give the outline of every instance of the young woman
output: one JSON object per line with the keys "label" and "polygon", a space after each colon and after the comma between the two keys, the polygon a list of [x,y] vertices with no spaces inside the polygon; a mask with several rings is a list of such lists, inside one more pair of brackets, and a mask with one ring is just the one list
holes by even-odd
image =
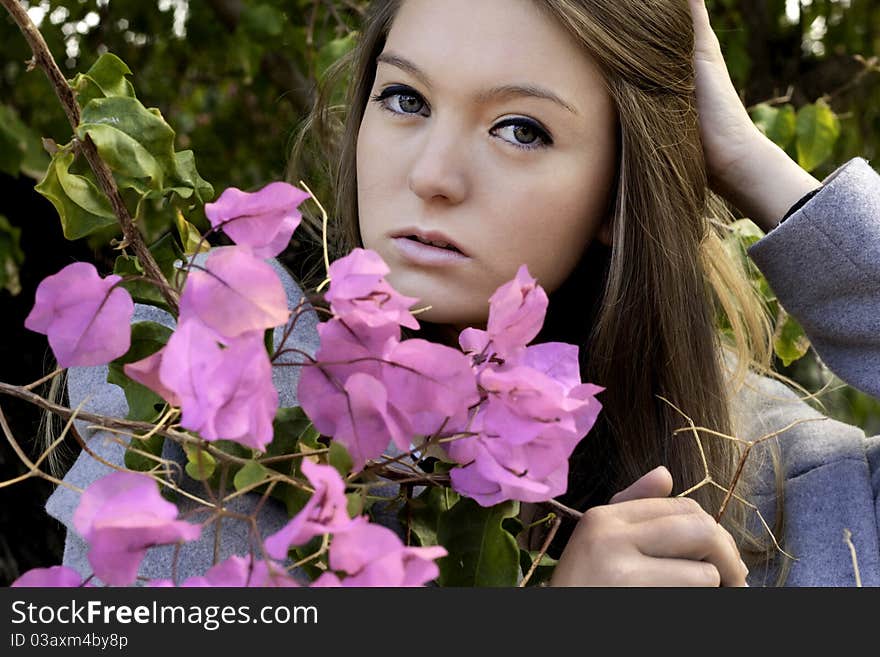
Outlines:
{"label": "young woman", "polygon": [[[547,322],[537,341],[561,340],[581,346],[582,379],[605,387],[599,421],[572,457],[569,491],[560,500],[587,513],[559,536],[551,551],[560,558],[552,583],[556,585],[731,585],[760,584],[847,584],[855,581],[851,556],[840,532],[851,529],[863,582],[880,584],[875,498],[880,446],[857,429],[829,420],[798,425],[756,451],[736,492],[762,510],[795,562],[783,558],[749,505],[731,501],[719,525],[713,517],[724,501],[725,491],[707,484],[683,499],[672,496],[700,483],[708,470],[722,486],[733,479],[740,453],[734,442],[704,434],[701,441],[706,463],[693,438],[672,433],[687,424],[673,404],[701,427],[751,440],[817,413],[770,377],[770,331],[763,307],[741,270],[722,249],[723,204],[708,192],[711,187],[769,233],[749,251],[786,307],[801,320],[818,351],[842,378],[876,395],[880,358],[880,300],[880,201],[879,180],[864,160],[854,159],[822,185],[755,129],[733,87],[702,0],[480,0],[376,0],[363,27],[357,48],[335,68],[291,158],[291,181],[314,178],[297,164],[312,137],[334,180],[334,256],[361,245],[379,252],[392,269],[388,279],[396,289],[428,306],[420,336],[453,344],[461,328],[486,322],[488,297],[524,263],[551,296]],[[335,79],[349,83],[341,117],[329,104]],[[48,510],[63,520],[73,500],[60,488]],[[83,547],[71,536],[65,561],[82,564]],[[79,461],[71,472],[80,485],[98,475]],[[226,549],[245,553],[248,539],[226,533]],[[725,312],[735,339],[722,339],[716,319]]]}

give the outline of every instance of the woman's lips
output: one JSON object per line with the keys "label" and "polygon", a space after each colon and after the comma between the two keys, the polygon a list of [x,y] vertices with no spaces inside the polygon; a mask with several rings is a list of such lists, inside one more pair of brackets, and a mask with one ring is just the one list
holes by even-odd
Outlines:
{"label": "woman's lips", "polygon": [[407,260],[414,264],[428,266],[438,266],[458,264],[471,259],[459,251],[451,249],[437,247],[422,243],[413,237],[393,237],[392,242],[400,254]]}

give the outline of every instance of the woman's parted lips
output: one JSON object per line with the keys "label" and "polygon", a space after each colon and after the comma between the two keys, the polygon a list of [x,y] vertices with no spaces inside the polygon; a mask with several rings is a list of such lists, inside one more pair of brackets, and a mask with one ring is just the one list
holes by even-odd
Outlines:
{"label": "woman's parted lips", "polygon": [[393,238],[417,238],[421,241],[443,243],[454,248],[467,257],[467,252],[456,242],[451,238],[440,231],[419,229],[415,227],[407,227],[394,232],[391,236]]}

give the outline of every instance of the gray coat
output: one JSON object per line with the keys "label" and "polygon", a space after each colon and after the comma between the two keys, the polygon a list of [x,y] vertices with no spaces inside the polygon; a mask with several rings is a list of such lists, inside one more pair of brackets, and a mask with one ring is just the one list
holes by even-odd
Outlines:
{"label": "gray coat", "polygon": [[[880,399],[880,177],[864,160],[856,157],[826,179],[822,190],[751,248],[748,253],[767,278],[784,307],[800,321],[821,358],[842,380]],[[796,556],[786,584],[797,586],[843,586],[855,584],[852,556],[842,537],[845,528],[851,532],[863,585],[880,586],[880,545],[878,539],[880,476],[880,437],[867,438],[861,429],[830,419],[798,425],[777,438],[782,454],[787,550]],[[803,417],[822,417],[784,385],[767,377],[752,375],[733,401],[737,436],[752,440]],[[73,408],[85,400],[84,409],[103,414],[124,417],[128,410],[121,389],[106,382],[106,367],[70,369],[68,388]],[[68,528],[63,562],[85,574],[92,572],[86,558],[87,546],[73,529],[72,518],[79,495],[60,486],[47,501],[46,510]],[[214,560],[214,528],[206,528],[201,539],[183,547],[176,567],[179,579],[203,573]],[[776,500],[769,458],[759,449],[760,474],[751,499],[769,520]],[[248,553],[248,529],[241,521],[225,520],[219,543],[219,558]],[[83,453],[63,479],[82,488],[112,470]],[[122,464],[124,447],[107,439],[107,435],[79,422],[77,428],[92,448],[110,462]],[[151,548],[139,574],[149,578],[169,577],[173,546]],[[316,315],[311,312],[298,323],[291,342],[312,355],[317,350]],[[274,368],[282,406],[294,406],[298,367]],[[260,526],[264,538],[288,521],[282,506],[271,500],[261,511]],[[151,307],[137,306],[136,320],[152,319],[172,326],[173,318]],[[273,264],[282,276],[292,308],[302,295],[292,279],[277,263]],[[773,582],[773,567],[753,569],[748,580],[753,587]],[[255,496],[238,497],[229,507],[246,514],[254,506]],[[179,447],[167,440],[163,456],[181,463],[185,460]],[[184,478],[183,483],[195,494],[203,494],[199,484]],[[391,511],[378,520],[399,529]],[[179,503],[182,513],[194,507],[184,497]],[[393,497],[393,485],[385,491]]]}

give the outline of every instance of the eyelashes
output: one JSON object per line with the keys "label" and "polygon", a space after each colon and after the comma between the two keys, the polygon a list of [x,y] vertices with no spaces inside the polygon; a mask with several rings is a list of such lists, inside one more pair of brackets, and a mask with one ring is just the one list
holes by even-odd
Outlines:
{"label": "eyelashes", "polygon": [[[525,129],[535,135],[535,141],[526,143],[502,139],[506,143],[521,150],[532,151],[550,147],[554,142],[549,135],[537,122],[524,118],[510,118],[502,121],[492,128],[493,132],[508,127],[513,127],[514,131],[518,129]],[[426,116],[420,113],[394,110],[390,108],[386,100],[395,97],[399,97],[416,99],[421,105],[426,106],[425,102],[419,93],[408,87],[397,85],[387,87],[377,94],[370,96],[370,101],[375,102],[384,110],[395,116]]]}

